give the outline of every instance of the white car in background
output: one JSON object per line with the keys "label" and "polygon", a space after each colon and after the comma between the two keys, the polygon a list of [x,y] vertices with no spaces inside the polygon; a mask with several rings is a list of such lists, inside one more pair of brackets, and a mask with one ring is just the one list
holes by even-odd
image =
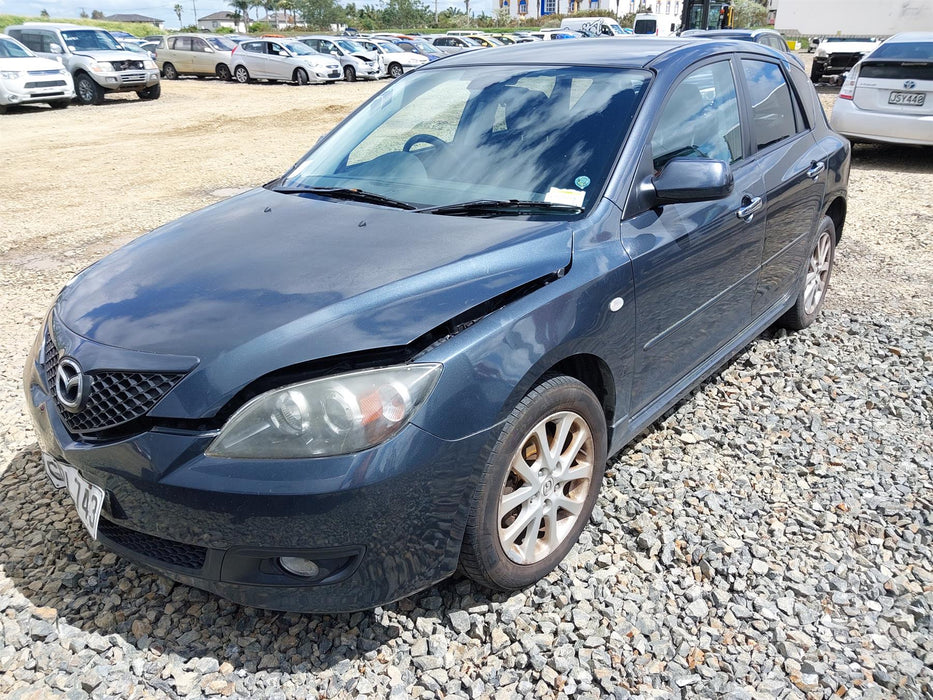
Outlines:
{"label": "white car in background", "polygon": [[374,38],[366,38],[356,37],[353,41],[371,52],[381,54],[383,69],[383,77],[398,78],[404,73],[415,69],[429,62],[429,58],[423,55],[406,51],[398,46],[391,42]]}
{"label": "white car in background", "polygon": [[877,39],[869,37],[844,37],[830,36],[822,39],[816,49],[810,73],[812,83],[820,83],[826,75],[842,75],[851,68],[864,56],[876,49],[878,45]]}
{"label": "white car in background", "polygon": [[368,51],[358,44],[354,39],[324,35],[298,36],[295,41],[301,42],[317,52],[334,57],[342,67],[344,79],[349,82],[353,82],[359,79],[378,79],[384,72],[384,68],[381,58],[381,54]]}
{"label": "white car in background", "polygon": [[325,82],[332,83],[342,78],[340,63],[333,57],[320,54],[301,42],[281,39],[260,39],[243,42],[235,47],[231,53],[234,80],[241,83],[247,83],[255,79],[290,82],[302,85]]}
{"label": "white car in background", "polygon": [[830,123],[833,129],[854,141],[862,141],[920,145],[933,145],[933,32],[910,32],[896,35],[884,42],[850,71],[833,107]]}
{"label": "white car in background", "polygon": [[75,96],[72,76],[60,62],[37,57],[23,45],[11,37],[0,33],[0,113],[4,112],[9,105],[40,103],[46,103],[55,108],[66,108]]}

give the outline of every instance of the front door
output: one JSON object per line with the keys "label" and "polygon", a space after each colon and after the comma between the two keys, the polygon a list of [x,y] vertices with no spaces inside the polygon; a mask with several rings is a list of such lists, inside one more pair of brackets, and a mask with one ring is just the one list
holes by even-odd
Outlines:
{"label": "front door", "polygon": [[669,204],[645,211],[622,223],[622,238],[634,266],[636,310],[635,360],[631,406],[636,413],[701,364],[749,325],[764,229],[764,186],[757,164],[744,157],[742,128],[732,61],[725,59],[696,68],[674,87],[659,116],[649,145],[654,171],[659,173],[672,158],[715,159],[731,164],[735,185],[731,195],[716,201]]}

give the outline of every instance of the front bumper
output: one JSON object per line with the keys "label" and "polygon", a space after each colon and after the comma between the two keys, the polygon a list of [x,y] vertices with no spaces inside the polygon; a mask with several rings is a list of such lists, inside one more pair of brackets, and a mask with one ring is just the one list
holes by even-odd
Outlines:
{"label": "front bumper", "polygon": [[159,70],[151,70],[147,69],[108,73],[95,73],[91,74],[93,78],[100,86],[109,91],[120,92],[141,90],[159,84]]}
{"label": "front bumper", "polygon": [[[40,366],[41,343],[37,343],[28,361],[24,378],[28,408],[43,450],[77,468],[85,479],[101,487],[106,495],[98,530],[102,544],[127,558],[178,581],[216,593],[241,604],[286,611],[341,612],[369,608],[401,598],[449,576],[457,566],[460,544],[481,457],[492,430],[454,441],[442,440],[411,424],[379,447],[352,455],[302,460],[235,460],[206,457],[204,453],[215,433],[153,427],[127,438],[99,443],[82,441],[69,433],[47,388]],[[276,561],[280,556],[300,556],[317,561],[322,574],[310,580],[287,573]]]}
{"label": "front bumper", "polygon": [[[31,79],[13,80],[0,80],[0,105],[11,105],[35,103],[45,103],[50,101],[69,100],[75,97],[72,81],[65,76],[54,76],[47,79],[39,80]],[[36,87],[26,87],[31,83],[37,85]]]}
{"label": "front bumper", "polygon": [[836,99],[830,120],[831,127],[839,133],[855,141],[863,141],[911,145],[933,145],[933,115],[915,115],[874,112],[863,110],[856,106],[852,100]]}

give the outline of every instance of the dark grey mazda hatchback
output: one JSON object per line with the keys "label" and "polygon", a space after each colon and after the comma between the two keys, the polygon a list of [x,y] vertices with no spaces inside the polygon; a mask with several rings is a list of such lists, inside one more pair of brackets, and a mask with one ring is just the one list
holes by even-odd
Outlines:
{"label": "dark grey mazda hatchback", "polygon": [[69,492],[89,535],[128,559],[240,603],[281,610],[350,611],[386,603],[435,583],[458,569],[490,589],[524,588],[548,573],[571,549],[591,514],[608,458],[773,322],[798,330],[815,321],[823,303],[845,217],[850,145],[830,129],[810,81],[795,61],[751,42],[598,39],[521,45],[451,56],[401,77],[360,107],[278,180],[163,226],[84,270],[60,292],[25,364],[25,389],[49,479]]}

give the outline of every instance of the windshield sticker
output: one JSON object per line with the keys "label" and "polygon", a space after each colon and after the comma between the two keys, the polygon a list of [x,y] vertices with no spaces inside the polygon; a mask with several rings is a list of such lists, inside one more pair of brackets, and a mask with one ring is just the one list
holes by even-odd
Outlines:
{"label": "windshield sticker", "polygon": [[580,189],[585,189],[591,183],[591,179],[585,175],[581,175],[574,180],[574,184]]}
{"label": "windshield sticker", "polygon": [[546,202],[557,204],[564,204],[572,206],[582,207],[584,202],[585,192],[578,190],[551,187],[545,197]]}

